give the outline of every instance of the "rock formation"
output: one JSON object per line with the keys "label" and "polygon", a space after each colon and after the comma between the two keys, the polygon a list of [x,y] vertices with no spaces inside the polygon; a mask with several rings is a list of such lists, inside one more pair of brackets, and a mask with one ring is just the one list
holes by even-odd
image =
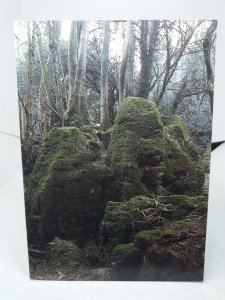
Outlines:
{"label": "rock formation", "polygon": [[[160,114],[154,102],[142,98],[128,97],[121,104],[113,126],[105,133],[98,132],[98,137],[92,126],[54,128],[48,135],[30,178],[25,194],[27,218],[28,238],[29,244],[39,244],[46,248],[53,264],[59,248],[65,248],[61,253],[66,253],[61,259],[70,265],[68,258],[71,252],[71,261],[81,265],[85,262],[81,258],[90,240],[95,240],[99,247],[95,246],[94,261],[98,261],[111,269],[111,279],[120,280],[199,280],[202,276],[207,206],[207,199],[203,197],[204,171],[196,146],[191,142],[182,120],[177,116],[164,117]],[[105,257],[98,260],[98,256],[103,251]],[[74,255],[79,258],[74,260]]]}

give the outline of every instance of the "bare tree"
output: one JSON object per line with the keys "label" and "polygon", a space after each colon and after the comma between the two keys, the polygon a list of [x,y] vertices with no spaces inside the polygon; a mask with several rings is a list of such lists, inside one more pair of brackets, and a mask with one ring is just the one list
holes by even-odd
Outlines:
{"label": "bare tree", "polygon": [[[201,136],[206,132],[210,135],[210,128],[207,124],[210,120],[210,104],[212,112],[214,71],[213,66],[215,27],[212,22],[208,21],[163,20],[159,21],[131,21],[119,21],[92,22],[90,33],[83,21],[76,21],[72,22],[70,37],[67,44],[60,34],[60,22],[47,21],[33,23],[35,36],[32,38],[32,23],[30,23],[30,35],[24,38],[24,34],[18,35],[17,42],[19,55],[17,59],[19,78],[18,84],[19,92],[21,119],[21,131],[24,141],[31,137],[43,141],[49,128],[63,125],[65,120],[65,126],[79,126],[84,123],[90,123],[90,119],[95,123],[101,122],[103,129],[109,127],[114,121],[118,107],[118,103],[125,97],[129,95],[141,96],[147,98],[152,97],[159,105],[160,111],[164,114],[176,113],[182,116],[188,125],[192,135],[196,133],[194,124],[201,124],[203,119]],[[109,43],[114,41],[123,43],[123,53],[122,58],[115,48],[109,53]],[[31,61],[29,47],[33,42],[34,54]],[[202,148],[206,146],[207,141],[204,137]],[[195,115],[194,121],[188,115]],[[23,23],[23,32],[27,24]],[[193,139],[197,141],[197,137]]]}
{"label": "bare tree", "polygon": [[[186,21],[186,24],[178,22],[178,26],[176,28],[176,21],[172,22],[168,21],[165,21],[164,24],[165,35],[166,47],[166,54],[165,69],[162,83],[160,91],[156,101],[159,106],[168,85],[172,77],[177,69],[179,63],[190,41],[193,36],[196,29],[199,26],[200,22],[193,26],[189,25],[188,21]],[[177,33],[178,31],[178,36],[177,41],[175,47],[172,43],[172,30],[175,25]],[[184,24],[186,28],[184,29]]]}

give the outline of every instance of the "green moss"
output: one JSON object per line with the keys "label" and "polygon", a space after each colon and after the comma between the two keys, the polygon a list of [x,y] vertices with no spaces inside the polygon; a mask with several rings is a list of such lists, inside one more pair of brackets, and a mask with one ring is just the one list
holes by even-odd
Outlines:
{"label": "green moss", "polygon": [[56,268],[62,268],[68,270],[66,271],[76,268],[82,264],[84,264],[84,260],[82,256],[82,251],[76,245],[76,244],[71,241],[68,241],[62,240],[56,237],[57,238],[54,238],[53,242],[48,243],[46,254],[47,260],[50,266]]}
{"label": "green moss", "polygon": [[133,243],[129,243],[131,244],[123,244],[116,246],[113,250],[111,258],[111,261],[114,265],[119,266],[126,266],[130,267],[135,266],[140,264],[142,259],[143,255],[141,251],[135,247]]}
{"label": "green moss", "polygon": [[90,140],[94,142],[99,143],[99,140],[96,133],[95,129],[93,125],[82,125],[80,128],[80,130],[86,138],[86,139],[90,141]]}
{"label": "green moss", "polygon": [[144,231],[137,233],[134,238],[135,244],[136,247],[144,250],[155,242],[161,241],[160,240],[163,230],[163,228],[158,228],[152,230]]}
{"label": "green moss", "polygon": [[111,240],[113,245],[121,243],[126,243],[132,241],[134,233],[135,233],[145,228],[145,223],[143,219],[142,211],[151,208],[155,207],[155,201],[146,197],[142,196],[137,196],[125,202],[107,202],[105,213],[103,220],[101,224],[101,232],[107,240]]}
{"label": "green moss", "polygon": [[185,128],[184,122],[183,122],[182,118],[176,115],[172,115],[170,116],[162,116],[162,120],[163,124],[166,128],[166,132],[171,135],[176,139],[186,140],[190,139],[189,138],[188,134]]}
{"label": "green moss", "polygon": [[154,244],[167,244],[167,243],[176,241],[180,236],[181,231],[180,233],[181,228],[179,228],[179,230],[164,226],[157,228],[146,231],[144,231],[140,232],[135,235],[134,240],[135,246],[139,249],[145,250],[150,246],[154,248]]}
{"label": "green moss", "polygon": [[139,272],[143,258],[143,254],[140,250],[135,247],[133,243],[129,243],[131,244],[122,244],[115,247],[110,258],[112,264],[112,268],[111,275],[112,280],[137,280]]}
{"label": "green moss", "polygon": [[177,116],[171,116],[169,117],[164,117],[165,130],[166,134],[166,147],[165,145],[166,154],[164,162],[165,166],[165,171],[163,181],[163,185],[167,188],[168,193],[173,194],[184,194],[192,196],[197,195],[201,195],[203,190],[204,178],[204,170],[197,149],[191,141],[186,130],[182,119]]}
{"label": "green moss", "polygon": [[145,258],[145,262],[151,270],[151,268],[156,271],[160,271],[162,264],[165,268],[165,272],[167,272],[167,267],[174,271],[179,264],[184,273],[188,272],[189,267],[194,267],[198,266],[200,270],[203,265],[203,257],[205,242],[205,238],[206,222],[204,218],[190,214],[181,220],[168,222],[163,226],[145,231],[140,232],[136,234],[134,243],[135,247],[143,251]]}
{"label": "green moss", "polygon": [[81,244],[90,234],[94,234],[97,231],[104,212],[105,202],[105,183],[107,176],[107,168],[103,165],[96,165],[94,161],[99,160],[99,151],[96,151],[90,147],[90,141],[97,141],[96,136],[85,128],[86,136],[77,128],[69,128],[54,128],[44,143],[40,157],[37,161],[30,179],[30,182],[25,192],[25,196],[28,221],[28,237],[29,243],[45,243],[51,240],[56,235],[67,239],[76,238]]}
{"label": "green moss", "polygon": [[134,196],[132,195],[143,195],[147,196],[148,195],[148,191],[146,190],[144,185],[140,182],[135,183],[123,182],[122,188],[121,201],[125,201],[126,199],[130,199]]}
{"label": "green moss", "polygon": [[162,215],[165,219],[172,220],[178,220],[183,218],[190,214],[193,214],[199,216],[206,216],[207,210],[207,198],[202,196],[198,196],[192,197],[184,195],[172,195],[170,196],[166,196],[158,197],[158,200],[161,205],[165,205],[166,209],[163,211]]}
{"label": "green moss", "polygon": [[[155,104],[151,101],[135,97],[129,97],[124,100],[119,108],[115,122],[111,130],[112,134],[108,150],[106,162],[109,167],[113,186],[117,185],[116,190],[121,189],[121,200],[125,201],[132,197],[139,195],[147,195],[153,193],[161,195],[170,194],[186,194],[192,196],[202,194],[204,181],[204,170],[198,153],[196,148],[190,140],[187,131],[181,118],[175,115],[169,117],[161,116]],[[131,186],[137,186],[137,189],[133,188],[129,189],[129,192],[126,191],[127,183]],[[122,186],[120,182],[124,183]]]}
{"label": "green moss", "polygon": [[202,193],[204,181],[204,173],[202,165],[200,159],[196,160],[192,159],[191,155],[188,151],[187,147],[183,146],[176,141],[168,141],[166,148],[165,171],[163,180],[163,184],[167,189],[168,192],[172,194],[176,194],[197,195],[201,195]]}
{"label": "green moss", "polygon": [[142,196],[137,196],[125,202],[108,202],[106,208],[104,217],[101,226],[101,232],[107,240],[112,242],[112,246],[117,244],[132,242],[135,234],[144,230],[160,226],[164,226],[169,222],[177,220],[181,220],[190,215],[191,220],[195,216],[206,216],[207,208],[207,199],[204,197],[191,197],[183,195],[175,195],[171,196],[154,196],[154,198],[150,198]]}
{"label": "green moss", "polygon": [[[138,186],[137,190],[133,189],[132,193],[127,193],[122,190],[123,200],[127,200],[131,197],[141,194],[146,195],[146,190],[155,190],[160,181],[154,184],[154,179],[149,183],[147,188],[141,186],[143,174],[142,165],[156,166],[160,163],[161,157],[164,152],[163,148],[164,144],[163,139],[164,134],[160,114],[154,102],[141,98],[130,97],[123,100],[112,128],[112,134],[111,141],[108,148],[107,161],[112,175],[117,181],[121,181]],[[125,183],[124,188],[128,187]]]}
{"label": "green moss", "polygon": [[[73,106],[70,108],[65,117],[64,122],[66,126],[70,126],[79,127],[79,128],[84,125],[82,124],[90,125],[91,123],[91,121],[88,112],[88,107],[87,102],[85,96],[83,96],[79,99],[73,99]],[[77,98],[76,96],[75,94],[75,98]]]}

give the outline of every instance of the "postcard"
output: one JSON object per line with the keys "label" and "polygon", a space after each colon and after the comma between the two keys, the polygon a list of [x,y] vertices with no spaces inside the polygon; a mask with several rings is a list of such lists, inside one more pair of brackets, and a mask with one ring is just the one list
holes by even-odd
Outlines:
{"label": "postcard", "polygon": [[17,65],[18,103],[20,118],[20,129],[30,273],[32,279],[48,280],[123,281],[203,281],[210,162],[212,117],[213,109],[215,50],[217,20],[177,20],[129,20],[15,21],[15,41]]}

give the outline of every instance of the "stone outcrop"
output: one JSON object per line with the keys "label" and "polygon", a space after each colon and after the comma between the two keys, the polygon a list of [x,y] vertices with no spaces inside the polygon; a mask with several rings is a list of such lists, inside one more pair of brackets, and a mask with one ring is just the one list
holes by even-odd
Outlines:
{"label": "stone outcrop", "polygon": [[[129,97],[122,101],[113,126],[106,133],[98,132],[98,137],[92,126],[54,128],[49,134],[42,148],[41,154],[37,160],[25,192],[27,217],[28,239],[30,245],[35,244],[47,245],[49,261],[51,265],[63,264],[72,269],[83,263],[84,256],[89,265],[101,264],[112,270],[110,277],[116,280],[197,280],[202,277],[207,207],[207,199],[203,196],[204,172],[200,157],[186,130],[182,120],[177,116],[163,117],[154,102],[141,98]],[[109,273],[107,268],[107,279]],[[104,249],[104,253],[99,252]]]}
{"label": "stone outcrop", "polygon": [[75,239],[78,244],[82,245],[88,237],[96,233],[104,213],[105,203],[105,182],[107,175],[107,169],[99,160],[100,155],[99,151],[100,147],[99,142],[93,130],[89,126],[85,126],[82,133],[80,129],[71,127],[65,128],[56,128],[51,131],[44,144],[40,156],[37,161],[25,192],[25,196],[27,215],[28,239],[29,244],[35,243],[37,244],[49,242],[56,236],[66,239]]}
{"label": "stone outcrop", "polygon": [[115,201],[124,201],[138,195],[151,195],[152,193],[160,195],[171,194],[201,195],[204,181],[204,173],[200,158],[196,148],[190,140],[187,132],[181,119],[176,116],[162,117],[155,103],[141,98],[134,98],[130,97],[125,99],[122,103],[116,117],[115,122],[112,128],[112,134],[111,141],[108,148],[107,161],[112,179],[112,185],[114,199],[109,199]]}
{"label": "stone outcrop", "polygon": [[198,217],[193,215],[178,221],[168,222],[166,225],[152,228],[148,230],[138,232],[134,237],[134,243],[122,244],[118,245],[113,249],[111,258],[112,266],[112,276],[114,280],[153,280],[161,281],[165,280],[188,281],[195,281],[202,280],[203,275],[204,259],[206,218]]}
{"label": "stone outcrop", "polygon": [[113,246],[123,243],[133,242],[134,236],[137,232],[148,229],[152,229],[159,226],[165,226],[171,222],[184,219],[188,216],[191,218],[205,216],[206,218],[207,208],[207,198],[200,196],[192,197],[181,195],[175,195],[171,196],[157,196],[150,198],[143,196],[137,196],[125,202],[108,202],[105,210],[105,214],[100,229],[105,238],[109,240]]}

